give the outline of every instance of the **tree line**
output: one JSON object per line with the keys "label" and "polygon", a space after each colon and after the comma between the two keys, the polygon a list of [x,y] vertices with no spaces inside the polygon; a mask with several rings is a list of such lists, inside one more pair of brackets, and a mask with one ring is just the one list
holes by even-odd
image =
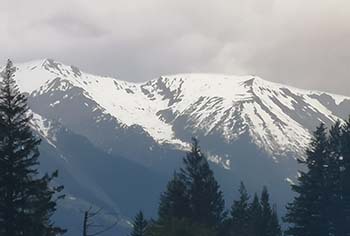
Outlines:
{"label": "tree line", "polygon": [[286,231],[286,235],[307,236],[312,236],[316,235],[321,236],[350,236],[350,119],[342,124],[338,121],[328,131],[323,123],[315,131],[309,147],[306,152],[307,157],[298,161],[305,167],[306,171],[299,171],[298,183],[292,185],[292,190],[297,194],[293,201],[287,205],[287,214],[284,220],[291,224]]}
{"label": "tree line", "polygon": [[[139,212],[134,221],[134,230],[131,236],[159,236],[163,235],[172,236],[182,235],[225,236],[281,236],[282,232],[275,205],[270,204],[268,190],[264,186],[260,199],[256,193],[251,201],[243,182],[239,189],[239,199],[234,200],[230,212],[224,211],[224,205],[223,194],[204,156],[200,150],[197,140],[194,139],[191,150],[184,159],[183,163],[184,167],[180,169],[179,174],[175,172],[173,178],[169,182],[164,193],[161,195],[157,220],[147,220],[143,217],[143,213]],[[297,182],[290,186],[297,196],[286,206],[287,213],[282,219],[287,226],[284,235],[297,236],[350,236],[350,118],[346,121],[337,121],[328,131],[324,124],[320,124],[313,133],[313,137],[306,151],[306,157],[298,159],[304,170],[298,173]]]}
{"label": "tree line", "polygon": [[270,204],[269,195],[267,188],[263,188],[260,199],[257,193],[251,199],[242,181],[239,190],[239,199],[233,201],[230,211],[225,210],[225,203],[223,198],[223,194],[213,172],[210,168],[207,159],[201,151],[197,140],[193,139],[191,149],[183,160],[183,166],[179,171],[174,173],[172,178],[168,183],[165,190],[161,195],[158,210],[158,219],[146,221],[141,210],[135,217],[133,231],[131,236],[193,236],[197,235],[206,236],[222,235],[231,236],[281,236],[282,234],[277,214],[276,208]]}
{"label": "tree line", "polygon": [[[131,236],[281,236],[282,232],[276,206],[271,204],[267,188],[263,187],[261,193],[249,194],[242,182],[238,190],[239,197],[232,201],[230,210],[226,210],[223,194],[211,168],[196,139],[193,139],[192,145],[183,160],[183,166],[175,172],[161,195],[156,219],[145,219],[142,210],[135,217]],[[19,91],[14,78],[15,68],[10,60],[1,74],[2,80],[0,86],[0,236],[53,236],[65,234],[66,230],[56,225],[51,219],[57,208],[57,202],[64,197],[63,186],[55,185],[52,180],[58,176],[57,172],[39,175],[39,151],[40,139],[31,132],[31,117],[26,96]],[[298,160],[303,168],[299,173],[297,180],[292,186],[295,196],[287,206],[287,213],[282,219],[287,225],[284,235],[299,236],[350,236],[350,120],[336,123],[328,130],[323,123],[316,130],[306,152],[306,157]],[[85,230],[91,223],[91,211],[86,211],[84,221]]]}

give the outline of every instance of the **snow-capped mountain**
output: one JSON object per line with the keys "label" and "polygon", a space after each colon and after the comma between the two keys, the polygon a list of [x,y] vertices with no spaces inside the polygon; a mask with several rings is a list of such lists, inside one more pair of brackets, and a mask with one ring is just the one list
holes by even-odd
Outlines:
{"label": "snow-capped mountain", "polygon": [[[50,59],[46,59],[16,65],[15,78],[21,91],[28,93],[29,104],[34,115],[33,126],[37,133],[43,137],[44,143],[42,153],[53,158],[43,160],[46,168],[59,168],[63,174],[65,184],[72,195],[88,201],[97,203],[127,216],[134,214],[137,208],[149,209],[152,201],[155,208],[160,192],[163,188],[168,176],[177,168],[192,136],[198,137],[203,148],[212,162],[214,170],[228,198],[232,197],[232,189],[240,180],[244,180],[247,186],[257,192],[262,185],[268,185],[277,203],[284,204],[290,196],[288,182],[296,175],[298,166],[294,158],[302,157],[311,137],[311,133],[320,122],[331,125],[337,120],[345,119],[350,113],[350,98],[325,92],[304,90],[267,81],[255,76],[239,76],[208,74],[181,74],[164,76],[142,83],[132,83],[109,77],[96,76],[80,71],[77,67],[65,65]],[[141,194],[145,201],[139,201],[139,206],[134,203]]]}
{"label": "snow-capped mountain", "polygon": [[[74,66],[68,66],[49,59],[22,64],[17,66],[16,78],[22,91],[30,93],[31,101],[37,101],[39,97],[48,97],[47,108],[53,111],[62,108],[63,104],[75,102],[76,98],[84,99],[83,105],[94,114],[93,118],[96,125],[106,119],[113,119],[123,127],[138,126],[160,145],[166,143],[185,148],[188,137],[182,137],[177,127],[182,123],[185,130],[189,130],[195,135],[209,136],[213,134],[219,134],[226,143],[234,142],[244,133],[248,133],[254,143],[261,148],[274,156],[292,152],[301,155],[310,139],[310,133],[318,123],[323,122],[330,125],[338,119],[343,119],[350,110],[350,98],[322,92],[303,90],[266,81],[256,76],[237,76],[202,74],[181,74],[161,77],[144,83],[132,83],[111,78],[92,75],[82,72]],[[57,113],[52,119],[60,119]]]}

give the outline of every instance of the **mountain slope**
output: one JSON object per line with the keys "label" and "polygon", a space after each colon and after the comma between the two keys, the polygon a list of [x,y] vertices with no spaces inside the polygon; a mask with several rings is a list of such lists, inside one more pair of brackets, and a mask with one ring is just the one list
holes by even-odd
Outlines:
{"label": "mountain slope", "polygon": [[[166,182],[168,176],[151,170],[119,156],[109,154],[96,147],[88,140],[84,137],[76,134],[58,122],[46,119],[34,113],[32,124],[38,135],[44,138],[40,148],[40,169],[42,173],[58,170],[60,175],[57,181],[65,187],[64,191],[67,196],[64,201],[60,201],[59,210],[55,217],[61,226],[69,230],[67,236],[81,234],[80,226],[84,211],[88,209],[92,206],[96,209],[102,208],[101,214],[95,219],[99,224],[106,225],[110,225],[117,221],[117,225],[108,235],[120,234],[125,235],[130,229],[130,220],[133,216],[140,208],[149,213],[153,213],[158,202],[159,194],[165,186]],[[142,202],[139,198],[142,191]],[[137,204],[130,204],[137,202]]]}
{"label": "mountain slope", "polygon": [[49,106],[42,109],[41,113],[48,109],[59,110],[62,106],[67,107],[67,103],[76,102],[80,109],[87,109],[90,114],[94,114],[93,121],[97,124],[109,119],[116,119],[113,123],[117,123],[127,128],[137,126],[141,129],[134,132],[140,133],[142,128],[153,139],[160,144],[168,143],[180,147],[186,147],[186,141],[188,137],[181,137],[182,128],[178,131],[177,126],[182,126],[194,133],[209,136],[214,133],[219,133],[227,143],[237,140],[243,133],[248,132],[253,142],[270,154],[277,155],[293,152],[300,155],[309,141],[310,133],[318,123],[323,122],[329,125],[339,119],[345,118],[346,110],[350,111],[350,98],[322,92],[302,90],[266,81],[254,76],[234,76],[202,74],[182,74],[170,76],[163,76],[158,79],[149,81],[145,83],[132,83],[118,80],[113,78],[96,76],[81,72],[78,68],[61,64],[50,59],[42,61],[36,61],[18,66],[16,77],[21,89],[31,94],[32,104],[41,103],[40,98]]}
{"label": "mountain slope", "polygon": [[[28,93],[29,103],[34,115],[33,129],[44,138],[42,153],[52,158],[43,159],[44,169],[59,168],[63,174],[63,182],[67,187],[67,192],[85,202],[93,202],[123,216],[130,217],[139,208],[145,208],[150,215],[154,215],[159,194],[168,178],[178,166],[192,136],[197,136],[212,165],[227,198],[232,200],[234,186],[238,186],[239,181],[244,180],[250,191],[260,191],[261,185],[268,185],[274,199],[281,207],[291,196],[288,181],[296,176],[298,167],[295,157],[303,157],[305,149],[316,126],[321,122],[331,125],[338,119],[345,119],[350,113],[350,98],[318,91],[303,90],[267,81],[255,76],[236,76],[209,74],[183,74],[164,76],[142,83],[132,83],[108,77],[103,77],[85,73],[73,66],[68,66],[50,59],[15,65],[17,69],[15,76],[21,91]],[[138,178],[143,179],[137,185]],[[147,206],[147,202],[155,203]],[[147,200],[140,197],[145,196]]]}

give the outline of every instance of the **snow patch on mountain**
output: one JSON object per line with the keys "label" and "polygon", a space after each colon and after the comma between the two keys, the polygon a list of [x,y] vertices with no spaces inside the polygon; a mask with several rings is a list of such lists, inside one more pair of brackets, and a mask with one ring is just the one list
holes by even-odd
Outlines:
{"label": "snow patch on mountain", "polygon": [[[303,153],[310,139],[311,129],[320,122],[329,123],[341,119],[335,112],[318,98],[323,95],[328,95],[336,107],[350,98],[342,96],[316,91],[305,90],[266,81],[256,76],[238,76],[214,74],[184,74],[168,75],[143,83],[134,83],[118,80],[114,78],[97,76],[85,73],[73,66],[68,66],[50,59],[46,59],[17,65],[16,79],[21,90],[35,96],[46,93],[52,95],[56,92],[64,92],[74,88],[79,88],[84,96],[98,104],[98,109],[114,117],[125,126],[139,125],[159,143],[166,143],[185,148],[189,145],[177,138],[174,128],[174,124],[178,119],[186,117],[185,130],[200,131],[206,135],[220,132],[227,143],[236,141],[242,134],[248,133],[253,141],[261,148],[269,153],[279,155],[284,153],[293,152]],[[51,108],[57,106],[62,101],[58,100],[50,104]],[[74,99],[66,94],[61,99]],[[89,103],[83,103],[88,107]]]}
{"label": "snow patch on mountain", "polygon": [[49,144],[56,148],[56,145],[54,144],[56,141],[56,137],[54,131],[54,127],[51,121],[49,121],[38,114],[34,113],[35,112],[30,111],[30,114],[32,114],[31,126],[44,138],[46,139]]}

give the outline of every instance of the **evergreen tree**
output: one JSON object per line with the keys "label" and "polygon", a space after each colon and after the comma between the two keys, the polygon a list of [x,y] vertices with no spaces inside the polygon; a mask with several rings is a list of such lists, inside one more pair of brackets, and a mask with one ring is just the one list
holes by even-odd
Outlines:
{"label": "evergreen tree", "polygon": [[166,190],[163,194],[162,192],[158,213],[159,219],[159,223],[162,223],[168,221],[173,218],[181,219],[184,218],[189,218],[191,214],[189,200],[189,195],[188,197],[186,186],[184,182],[177,173],[174,173],[173,178],[167,185]]}
{"label": "evergreen tree", "polygon": [[50,187],[51,180],[57,176],[57,171],[51,175],[47,174],[40,178],[38,176],[38,159],[39,155],[38,146],[41,140],[32,134],[29,123],[32,117],[28,113],[27,99],[24,95],[20,93],[15,82],[14,77],[15,68],[9,60],[2,74],[3,79],[0,90],[0,197],[0,235],[13,236],[42,236],[55,235],[64,233],[63,229],[56,227],[50,219],[56,208],[56,199],[54,199],[56,193],[61,191],[63,187]]}
{"label": "evergreen tree", "polygon": [[282,236],[282,232],[281,227],[280,225],[278,216],[276,207],[273,207],[271,216],[269,222],[268,226],[268,230],[267,231],[269,236]]}
{"label": "evergreen tree", "polygon": [[249,196],[243,182],[241,182],[239,190],[240,197],[239,200],[235,200],[231,208],[231,217],[230,230],[229,235],[233,235],[248,236],[249,234],[250,213],[249,210]]}
{"label": "evergreen tree", "polygon": [[287,235],[304,236],[316,236],[329,235],[329,223],[325,206],[329,203],[329,193],[326,192],[325,167],[329,156],[328,141],[324,124],[321,124],[314,133],[314,136],[311,142],[310,147],[306,152],[307,156],[305,160],[299,160],[300,163],[304,164],[307,168],[306,172],[301,171],[298,180],[298,184],[292,186],[292,190],[296,192],[297,194],[293,201],[287,207],[287,214],[285,220],[291,225],[286,232]]}
{"label": "evergreen tree", "polygon": [[263,236],[267,236],[269,235],[270,221],[272,217],[272,210],[269,199],[269,194],[267,189],[264,185],[263,190],[261,196],[261,226],[261,235]]}
{"label": "evergreen tree", "polygon": [[270,202],[269,195],[268,191],[266,187],[263,187],[263,190],[261,196],[261,210],[260,231],[260,235],[265,236],[279,236],[282,234],[281,229],[278,218],[276,207],[272,208]]}
{"label": "evergreen tree", "polygon": [[342,212],[341,216],[342,220],[341,226],[339,226],[340,235],[350,236],[350,179],[350,117],[345,123],[342,128],[341,147],[341,159],[340,157],[341,164],[340,168],[341,172],[340,183],[341,189],[342,203],[341,201]]}
{"label": "evergreen tree", "polygon": [[266,236],[269,235],[269,226],[272,214],[272,211],[270,203],[270,197],[266,187],[264,187],[262,192],[261,195],[260,201],[261,209],[261,228],[260,228],[262,236]]}
{"label": "evergreen tree", "polygon": [[342,169],[342,134],[342,128],[339,120],[331,128],[329,132],[329,156],[326,163],[325,168],[325,172],[326,186],[325,191],[329,193],[329,204],[325,205],[325,210],[328,214],[329,233],[332,235],[345,235],[343,230],[343,226],[345,222],[344,207],[343,208],[344,203],[342,195],[341,177]]}
{"label": "evergreen tree", "polygon": [[181,177],[184,181],[187,187],[191,212],[191,218],[195,223],[211,227],[218,228],[221,224],[224,218],[224,202],[223,195],[211,169],[210,168],[207,160],[201,151],[197,141],[194,137],[192,142],[191,151],[187,153],[186,157],[184,159],[184,168],[181,169]]}
{"label": "evergreen tree", "polygon": [[150,225],[146,235],[149,236],[215,236],[217,235],[215,231],[209,227],[208,226],[195,223],[189,219],[184,218],[180,219],[176,218],[172,218],[172,219],[168,221],[164,224],[160,225],[156,223]]}
{"label": "evergreen tree", "polygon": [[148,224],[144,217],[143,213],[141,210],[136,216],[133,223],[133,230],[131,234],[131,236],[144,236],[146,235],[147,227]]}
{"label": "evergreen tree", "polygon": [[255,193],[252,201],[249,206],[249,235],[254,236],[259,236],[261,232],[261,225],[262,211],[258,195]]}

